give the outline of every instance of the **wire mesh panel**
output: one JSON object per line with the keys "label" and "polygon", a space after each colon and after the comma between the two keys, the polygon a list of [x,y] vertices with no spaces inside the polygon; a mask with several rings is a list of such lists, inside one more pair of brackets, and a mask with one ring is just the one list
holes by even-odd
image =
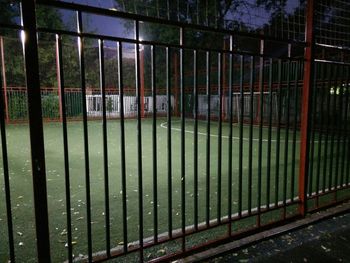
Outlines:
{"label": "wire mesh panel", "polygon": [[319,1],[316,1],[316,18],[315,22],[316,42],[320,44],[330,45],[331,46],[349,48],[350,46],[350,35],[349,30],[350,26],[349,21],[349,10],[350,4],[348,1],[338,0],[323,0]]}
{"label": "wire mesh panel", "polygon": [[267,35],[271,37],[303,41],[305,37],[305,5],[306,1],[300,0],[270,1],[270,2],[250,0],[214,1],[203,0],[187,1],[175,0],[177,1],[164,1],[156,0],[144,2],[136,0],[126,1],[122,0],[108,1],[91,1],[87,0],[81,1],[61,0],[64,2],[78,3],[101,8],[112,9],[124,12],[151,17],[159,18],[199,25],[243,32],[247,32]]}

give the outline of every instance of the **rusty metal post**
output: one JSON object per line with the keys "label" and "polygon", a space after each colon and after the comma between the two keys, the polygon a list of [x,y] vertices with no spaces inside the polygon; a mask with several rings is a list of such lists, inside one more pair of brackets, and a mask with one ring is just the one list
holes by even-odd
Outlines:
{"label": "rusty metal post", "polygon": [[37,262],[42,263],[47,263],[51,262],[50,253],[50,243],[48,217],[47,191],[46,180],[45,155],[43,128],[39,71],[39,65],[36,22],[35,0],[27,0],[21,2],[22,25],[23,25],[22,38],[24,56],[26,73],[26,82],[28,93],[28,109],[31,151],[32,172],[34,197],[35,218],[36,230],[37,252]]}
{"label": "rusty metal post", "polygon": [[8,104],[7,91],[7,84],[6,73],[5,58],[4,45],[4,41],[2,36],[0,36],[0,47],[1,57],[2,69],[2,73],[3,79],[2,77],[3,83],[4,102],[5,118],[6,122],[8,123],[10,119],[9,118]]}
{"label": "rusty metal post", "polygon": [[302,96],[301,117],[301,125],[300,154],[299,181],[299,198],[300,202],[299,211],[303,217],[307,212],[307,184],[309,161],[309,141],[310,135],[309,131],[310,115],[311,93],[313,73],[314,61],[314,15],[314,0],[307,0],[306,19],[306,26],[305,31],[306,39],[305,41],[307,46],[306,46],[304,58],[305,60],[304,75]]}

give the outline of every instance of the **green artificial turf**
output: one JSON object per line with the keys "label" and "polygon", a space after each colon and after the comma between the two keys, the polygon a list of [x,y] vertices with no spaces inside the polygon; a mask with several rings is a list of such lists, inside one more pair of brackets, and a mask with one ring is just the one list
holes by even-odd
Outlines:
{"label": "green artificial turf", "polygon": [[[20,262],[36,262],[35,229],[28,124],[23,124],[7,125],[7,137],[11,191],[11,199],[14,229],[16,259]],[[53,262],[63,261],[67,258],[66,213],[65,182],[62,125],[58,123],[44,123],[48,202],[51,243],[51,251]],[[69,163],[72,225],[73,252],[75,256],[87,254],[86,192],[84,147],[82,122],[68,122]],[[228,201],[228,143],[229,125],[223,122],[222,137],[221,186],[218,185],[218,124],[214,120],[211,125],[210,148],[210,219],[218,218],[218,190],[221,189],[221,216],[227,215],[229,202],[233,213],[238,212],[239,178],[239,128],[237,124],[233,125],[232,190],[232,202]],[[102,121],[88,121],[88,129],[92,225],[92,243],[94,252],[106,250],[105,231],[105,205]],[[123,243],[120,139],[120,120],[108,120],[108,158],[111,246],[114,247]],[[125,121],[127,206],[128,242],[139,240],[139,201],[137,147],[137,122],[131,119]],[[143,119],[142,124],[142,165],[144,237],[151,237],[154,231],[153,206],[152,119]],[[168,203],[167,124],[165,118],[158,118],[157,123],[157,133],[158,233],[168,232]],[[289,131],[289,142],[285,143],[286,129],[281,129],[278,200],[283,200],[285,191],[287,199],[297,195],[299,160],[299,132],[296,132],[295,160],[293,169],[293,129]],[[177,118],[172,121],[172,210],[173,229],[181,228],[181,141],[180,122]],[[185,205],[186,225],[192,225],[194,221],[194,149],[193,120],[188,120],[185,124]],[[206,218],[206,121],[199,121],[198,150],[198,199],[199,205],[198,222],[204,222]],[[259,150],[259,127],[253,127],[252,161],[252,208],[256,207],[258,200]],[[248,209],[248,191],[249,127],[244,126],[243,131],[243,139],[242,210]],[[0,206],[0,262],[8,260],[8,250],[3,175],[0,180],[2,191]],[[261,168],[261,205],[267,204],[268,128],[263,128]],[[277,129],[272,127],[271,156],[271,171],[269,187],[271,203],[275,202],[275,192]],[[295,186],[292,193],[292,179]],[[317,150],[313,158],[317,159]]]}

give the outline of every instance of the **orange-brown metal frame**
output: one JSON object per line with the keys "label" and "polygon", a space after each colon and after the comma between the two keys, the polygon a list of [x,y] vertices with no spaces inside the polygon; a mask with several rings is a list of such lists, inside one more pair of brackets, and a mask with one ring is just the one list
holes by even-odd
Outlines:
{"label": "orange-brown metal frame", "polygon": [[309,128],[310,110],[310,106],[311,92],[313,73],[314,44],[314,0],[307,0],[306,19],[306,40],[305,57],[304,77],[302,93],[301,123],[300,133],[301,131],[300,156],[299,184],[299,198],[300,202],[299,211],[302,216],[305,216],[307,209],[307,196],[306,192],[307,186],[307,182],[309,159]]}

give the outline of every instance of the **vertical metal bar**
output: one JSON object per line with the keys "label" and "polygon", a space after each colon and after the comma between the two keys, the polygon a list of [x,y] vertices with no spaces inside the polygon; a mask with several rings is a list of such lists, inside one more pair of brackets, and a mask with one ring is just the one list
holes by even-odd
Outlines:
{"label": "vertical metal bar", "polygon": [[264,50],[264,40],[260,40],[260,51],[259,72],[259,88],[260,92],[259,97],[259,102],[260,106],[259,111],[259,140],[258,145],[259,143],[258,150],[258,198],[257,211],[258,215],[257,220],[257,226],[260,227],[260,214],[261,206],[262,184],[262,157],[263,125],[263,112],[264,92],[263,94],[264,88],[264,56],[263,58]]}
{"label": "vertical metal bar", "polygon": [[[59,50],[57,40],[57,35],[56,38],[56,66],[57,82],[57,86],[60,87],[61,85],[61,77],[58,75],[60,75],[59,60],[59,53],[58,55]],[[63,110],[61,100],[62,93],[61,95],[61,91],[58,87],[59,108],[59,119],[61,123],[63,121],[62,112]]]}
{"label": "vertical metal bar", "polygon": [[286,75],[287,73],[286,80],[287,78],[286,97],[287,95],[286,101],[287,99],[286,106],[286,120],[285,129],[284,150],[284,160],[283,181],[283,206],[284,210],[283,217],[285,220],[286,216],[286,211],[287,193],[288,175],[288,171],[289,163],[288,165],[289,155],[289,140],[290,118],[290,107],[291,93],[290,95],[291,83],[290,76],[292,71],[291,68],[291,61],[292,60],[288,59],[287,66]]}
{"label": "vertical metal bar", "polygon": [[268,128],[267,157],[267,169],[266,190],[266,205],[268,209],[270,205],[270,194],[271,174],[271,155],[272,141],[271,143],[272,135],[272,113],[273,115],[272,106],[272,84],[273,64],[273,60],[269,58],[269,66],[268,71],[269,69],[268,84],[268,90],[269,94],[268,109],[269,109],[268,114]]}
{"label": "vertical metal bar", "polygon": [[231,224],[232,216],[232,155],[233,151],[232,147],[233,139],[233,126],[232,128],[233,120],[232,94],[233,90],[233,53],[232,55],[233,49],[233,37],[234,36],[230,35],[230,44],[229,63],[229,103],[228,107],[229,121],[229,130],[228,151],[228,216],[229,220],[228,229],[229,236],[233,235],[232,234],[232,222]]}
{"label": "vertical metal bar", "polygon": [[9,122],[10,119],[9,114],[8,107],[7,88],[6,68],[5,61],[4,42],[4,40],[2,36],[0,36],[0,49],[1,55],[2,73],[2,78],[3,90],[4,110],[5,110],[4,114],[6,122]]}
{"label": "vertical metal bar", "polygon": [[175,99],[174,106],[174,111],[176,116],[179,116],[179,111],[178,107],[179,101],[178,96],[179,98],[178,92],[179,94],[179,75],[178,68],[179,70],[178,61],[178,56],[176,52],[174,54],[174,94],[174,101]]}
{"label": "vertical metal bar", "polygon": [[[82,97],[82,106],[83,122],[84,144],[85,171],[86,195],[86,204],[87,222],[88,258],[90,263],[92,260],[92,239],[91,234],[92,236],[91,225],[91,206],[90,183],[90,178],[89,157],[89,153],[88,130],[87,118],[86,97],[86,90],[85,69],[84,46],[83,38],[79,35],[78,40],[79,56],[80,78]],[[82,13],[79,11],[77,11],[78,33],[82,34],[83,30]]]}
{"label": "vertical metal bar", "polygon": [[139,221],[139,234],[140,256],[140,261],[143,262],[144,255],[143,254],[143,185],[142,162],[142,141],[141,118],[141,95],[140,62],[139,26],[139,22],[137,19],[135,22],[135,38],[137,42],[135,45],[135,73],[136,71],[135,78],[136,91],[137,113],[137,159],[138,183],[138,187]]}
{"label": "vertical metal bar", "polygon": [[123,245],[124,253],[128,252],[128,247],[127,218],[127,210],[126,187],[126,175],[125,140],[125,134],[124,111],[124,92],[123,69],[123,61],[122,48],[123,50],[122,42],[117,42],[117,52],[118,74],[119,97],[120,127],[120,144],[121,166],[121,172],[122,194],[122,206],[123,228]]}
{"label": "vertical metal bar", "polygon": [[153,103],[152,126],[152,144],[153,166],[153,208],[154,230],[154,242],[157,243],[158,241],[158,187],[157,174],[158,176],[157,167],[157,107],[156,72],[156,56],[155,47],[153,44],[151,47],[151,79],[152,93]]}
{"label": "vertical metal bar", "polygon": [[279,198],[279,190],[280,162],[280,145],[281,127],[282,107],[282,61],[280,58],[278,61],[278,88],[277,86],[278,92],[278,116],[277,125],[276,146],[276,159],[275,180],[275,206],[278,206]]}
{"label": "vertical metal bar", "polygon": [[[181,44],[180,53],[180,81],[181,103],[181,158],[181,169],[180,167],[181,175],[181,212],[182,220],[181,218],[182,223],[181,224],[182,234],[185,235],[186,219],[186,201],[185,197],[186,193],[186,187],[185,189],[186,184],[185,177],[186,173],[185,164],[185,136],[185,89],[184,84],[185,86],[184,73],[184,50],[182,47],[184,44],[184,28],[180,28],[180,46]],[[182,241],[182,250],[185,251],[185,236],[183,236]]]}
{"label": "vertical metal bar", "polygon": [[329,115],[331,104],[331,96],[330,91],[332,87],[333,66],[329,65],[328,66],[328,71],[327,69],[328,74],[327,79],[327,85],[325,85],[326,99],[326,124],[325,122],[326,128],[325,136],[324,151],[324,156],[325,160],[323,162],[323,192],[327,191],[326,190],[326,184],[328,164],[328,159],[327,155],[328,151],[328,142],[330,131],[329,132],[330,126],[330,115]]}
{"label": "vertical metal bar", "polygon": [[[311,106],[312,110],[312,117],[310,127],[311,138],[310,139],[311,146],[310,147],[310,159],[311,161],[309,165],[309,175],[308,182],[309,196],[313,195],[312,194],[314,173],[314,168],[315,160],[314,162],[315,142],[315,135],[316,129],[315,124],[316,126],[317,108],[316,100],[317,96],[317,92],[316,90],[318,79],[318,69],[317,64],[314,69],[315,80],[314,81],[313,85]],[[316,180],[317,182],[317,177],[319,177],[317,173],[316,175]]]}
{"label": "vertical metal bar", "polygon": [[238,189],[238,216],[242,216],[242,205],[243,201],[242,199],[243,191],[242,187],[243,175],[243,127],[244,105],[244,101],[243,92],[244,86],[243,88],[244,82],[244,56],[240,55],[240,93],[239,114],[239,168]]}
{"label": "vertical metal bar", "polygon": [[194,68],[194,120],[194,224],[195,230],[198,230],[198,59],[197,50],[193,50]]}
{"label": "vertical metal bar", "polygon": [[319,101],[320,107],[320,124],[318,140],[318,151],[317,155],[318,155],[317,159],[316,176],[317,174],[316,183],[316,192],[317,196],[316,201],[316,207],[318,207],[318,203],[319,199],[318,195],[320,188],[321,167],[322,157],[321,159],[322,148],[323,142],[322,144],[324,125],[324,115],[323,113],[325,89],[324,90],[325,85],[326,75],[325,64],[320,64],[321,70],[320,68],[322,78],[321,79],[321,83],[320,88],[318,88],[321,95],[320,102]]}
{"label": "vertical metal bar", "polygon": [[249,146],[248,167],[248,212],[249,216],[251,214],[252,204],[252,190],[253,168],[253,135],[254,113],[254,98],[255,66],[255,61],[254,56],[251,56],[250,59],[250,84],[249,82],[250,96],[249,109],[250,115],[249,136]]}
{"label": "vertical metal bar", "polygon": [[[223,53],[222,56],[222,95],[220,99],[223,101],[225,101],[226,91],[226,57],[226,53]],[[225,116],[227,119],[227,114],[226,103],[222,103],[222,120],[225,120]],[[223,50],[227,51],[226,46],[226,39],[224,39],[224,41]]]}
{"label": "vertical metal bar", "polygon": [[295,65],[295,69],[294,92],[294,119],[292,143],[292,158],[291,179],[291,195],[290,197],[291,201],[294,201],[295,183],[295,172],[296,152],[296,146],[297,130],[297,126],[298,106],[298,85],[299,73],[298,75],[299,69],[299,63],[298,61]]}
{"label": "vertical metal bar", "polygon": [[51,262],[50,249],[50,241],[48,217],[47,194],[46,179],[45,156],[44,136],[43,131],[40,84],[39,73],[38,47],[37,42],[35,0],[21,1],[21,10],[23,30],[23,46],[26,74],[26,84],[28,92],[28,105],[29,125],[31,149],[32,172],[33,180],[34,202],[36,230],[37,250],[38,262]]}
{"label": "vertical metal bar", "polygon": [[168,47],[166,47],[166,72],[167,106],[167,152],[168,174],[168,225],[169,223],[168,232],[169,238],[172,238],[172,148],[171,127],[171,117],[172,111],[171,106],[172,108],[171,101],[171,80],[170,51]]}
{"label": "vertical metal bar", "polygon": [[[73,261],[72,235],[71,209],[70,184],[69,158],[68,144],[67,121],[66,111],[64,110],[62,112],[62,126],[63,140],[64,160],[65,182],[66,207],[67,232],[68,254],[68,261],[71,262]],[[66,102],[64,89],[65,89],[64,77],[63,64],[63,60],[62,41],[61,36],[57,35],[56,36],[57,60],[58,74],[59,82],[58,80],[61,97],[60,95],[60,102],[63,109],[66,109]]]}
{"label": "vertical metal bar", "polygon": [[144,50],[144,46],[141,45],[140,48],[140,77],[139,75],[140,81],[140,105],[141,109],[140,110],[141,114],[141,118],[144,118],[145,116],[145,105],[144,107],[145,101],[144,91],[145,89],[145,65]]}
{"label": "vertical metal bar", "polygon": [[344,178],[346,181],[345,180],[346,185],[348,183],[347,179],[349,178],[348,175],[345,178],[345,167],[347,162],[346,160],[346,156],[349,155],[349,148],[345,147],[347,146],[347,139],[350,141],[347,135],[348,135],[348,116],[349,108],[348,110],[349,104],[349,85],[350,77],[349,66],[347,66],[345,75],[347,76],[346,82],[344,85],[343,93],[345,93],[345,100],[344,119],[343,123],[344,122],[343,139],[342,155],[341,176],[341,182],[340,184],[343,188],[344,182]]}
{"label": "vertical metal bar", "polygon": [[301,114],[301,121],[300,136],[301,140],[300,145],[300,152],[299,175],[299,201],[300,199],[299,211],[302,216],[305,216],[307,209],[307,181],[308,177],[309,157],[309,139],[310,135],[309,130],[310,106],[310,98],[311,100],[310,91],[312,86],[312,82],[314,61],[313,62],[314,54],[314,0],[308,0],[306,10],[306,28],[305,26],[306,44],[307,44],[304,57],[305,61],[303,83],[302,99]]}
{"label": "vertical metal bar", "polygon": [[210,222],[210,174],[211,176],[210,169],[210,159],[211,161],[210,154],[210,129],[211,109],[210,105],[211,101],[211,80],[210,76],[211,66],[211,61],[210,57],[211,55],[210,51],[206,51],[206,78],[207,100],[207,124],[206,131],[207,129],[206,144],[206,225],[209,226]]}
{"label": "vertical metal bar", "polygon": [[329,173],[328,190],[332,190],[333,178],[333,169],[334,151],[335,135],[337,127],[336,119],[337,111],[336,113],[337,103],[337,96],[336,92],[338,83],[337,79],[339,76],[338,69],[338,65],[332,65],[334,71],[333,78],[333,84],[331,88],[333,91],[331,98],[331,108],[329,112],[330,116],[330,123],[329,121],[330,127],[331,136],[330,141],[330,154]]}
{"label": "vertical metal bar", "polygon": [[[0,121],[2,152],[3,173],[4,177],[5,198],[6,204],[7,225],[8,235],[8,240],[10,256],[10,262],[15,262],[14,240],[13,233],[13,223],[12,219],[11,200],[10,181],[9,177],[8,154],[7,146],[6,131],[5,121],[6,119],[6,107],[4,101],[4,97],[2,92],[0,92]],[[2,82],[2,77],[0,73],[0,91],[3,89],[2,84],[6,82]],[[4,63],[3,66],[4,68]],[[5,113],[4,111],[5,108]]]}
{"label": "vertical metal bar", "polygon": [[102,95],[102,122],[103,128],[102,126],[103,144],[103,156],[104,174],[105,208],[105,217],[106,239],[106,247],[107,257],[111,256],[110,252],[111,248],[110,243],[110,217],[109,194],[109,184],[108,161],[108,150],[107,127],[106,104],[105,70],[104,55],[104,42],[100,38],[99,43],[99,57],[100,79],[100,87]]}
{"label": "vertical metal bar", "polygon": [[339,177],[339,165],[341,157],[340,155],[340,151],[341,135],[343,131],[345,123],[342,121],[344,116],[343,115],[343,104],[344,102],[343,97],[344,85],[343,85],[345,80],[344,77],[344,71],[345,66],[341,66],[340,81],[340,87],[336,87],[336,96],[340,98],[338,98],[338,103],[339,107],[338,109],[340,113],[335,115],[336,119],[336,127],[337,139],[336,137],[337,142],[336,149],[337,147],[336,156],[335,179],[335,184],[334,186],[337,190],[337,188],[343,186],[340,184],[338,184],[340,178]]}
{"label": "vertical metal bar", "polygon": [[[350,185],[350,180],[349,182],[350,176],[350,163],[349,159],[350,155],[350,139],[348,134],[349,130],[349,128],[347,128],[347,132],[346,134],[348,141],[349,142],[345,142],[347,145],[347,158],[346,175],[346,181],[347,185]],[[349,82],[349,72],[348,70],[348,74],[347,91],[347,102],[349,102],[350,91],[349,90],[350,87]],[[349,126],[348,122],[347,121],[347,126]],[[348,107],[349,107],[348,103],[347,106]],[[349,66],[348,69],[349,71]]]}
{"label": "vertical metal bar", "polygon": [[219,106],[218,119],[218,149],[217,176],[218,180],[217,189],[217,220],[219,224],[221,221],[221,202],[222,196],[221,192],[222,176],[222,82],[223,84],[222,75],[222,53],[218,53],[218,95],[219,103],[218,108]]}

